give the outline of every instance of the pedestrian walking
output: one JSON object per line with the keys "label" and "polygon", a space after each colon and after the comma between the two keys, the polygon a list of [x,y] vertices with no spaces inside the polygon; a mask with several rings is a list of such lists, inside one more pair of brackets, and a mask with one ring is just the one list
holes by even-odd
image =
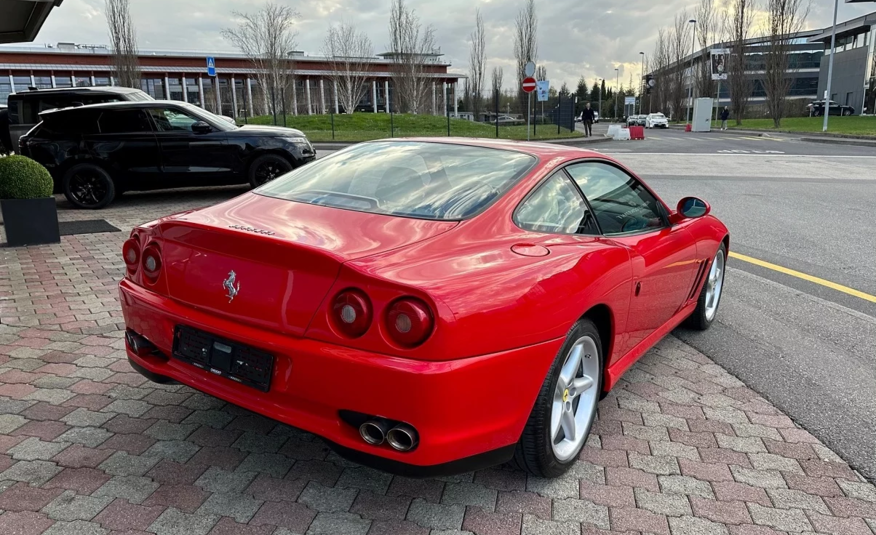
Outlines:
{"label": "pedestrian walking", "polygon": [[720,116],[722,122],[721,127],[721,131],[727,130],[727,122],[729,118],[730,113],[728,108],[726,105]]}
{"label": "pedestrian walking", "polygon": [[592,110],[589,102],[586,103],[584,111],[582,113],[582,122],[584,126],[585,130],[585,137],[588,137],[592,136],[592,125],[594,121],[594,110]]}

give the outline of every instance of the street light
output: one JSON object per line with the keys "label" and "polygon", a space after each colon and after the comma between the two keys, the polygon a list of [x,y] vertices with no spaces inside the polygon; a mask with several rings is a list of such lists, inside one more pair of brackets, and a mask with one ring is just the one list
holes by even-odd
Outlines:
{"label": "street light", "polygon": [[[831,42],[831,47],[829,59],[829,65],[824,108],[823,132],[827,132],[828,128],[828,120],[830,108],[830,102],[832,87],[832,74],[834,61],[836,34],[836,28],[838,8],[838,0],[835,0],[833,19]],[[846,0],[846,3],[855,3],[874,2],[875,0]]]}
{"label": "street light", "polygon": [[639,114],[642,115],[642,107],[644,96],[642,88],[643,88],[644,70],[645,52],[639,52],[642,57],[641,64],[642,62],[641,72],[642,70],[641,77],[639,87],[640,96],[639,97]]}
{"label": "street light", "polygon": [[689,22],[693,28],[693,33],[692,52],[691,59],[690,78],[689,101],[687,108],[687,124],[690,124],[690,116],[692,105],[692,98],[694,81],[693,72],[693,67],[696,43],[696,20],[692,18]]}
{"label": "street light", "polygon": [[614,109],[615,121],[618,117],[617,115],[618,109],[618,99],[620,90],[619,81],[619,68],[615,68],[616,76],[616,80],[615,101],[615,105]]}

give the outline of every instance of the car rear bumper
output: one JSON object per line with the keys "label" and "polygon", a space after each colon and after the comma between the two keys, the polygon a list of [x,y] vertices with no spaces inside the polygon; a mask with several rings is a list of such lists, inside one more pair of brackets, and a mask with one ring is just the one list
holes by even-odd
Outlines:
{"label": "car rear bumper", "polygon": [[[149,340],[159,350],[155,354],[139,355],[128,345],[126,354],[134,367],[150,380],[169,378],[208,394],[324,438],[343,456],[389,471],[414,476],[428,476],[467,471],[509,460],[546,374],[563,339],[484,356],[441,362],[421,361],[381,355],[304,338],[296,338],[217,318],[153,293],[124,279],[120,284],[120,295],[127,328]],[[174,328],[182,324],[271,353],[275,359],[270,391],[263,392],[219,376],[172,357]],[[419,433],[419,445],[410,452],[398,452],[386,444],[371,446],[360,437],[357,428],[341,419],[341,410],[373,415],[411,424]]]}

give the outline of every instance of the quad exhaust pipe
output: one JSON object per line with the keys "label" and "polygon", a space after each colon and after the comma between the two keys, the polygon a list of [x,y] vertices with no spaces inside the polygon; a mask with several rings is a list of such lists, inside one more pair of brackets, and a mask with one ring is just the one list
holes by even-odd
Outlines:
{"label": "quad exhaust pipe", "polygon": [[359,433],[362,439],[367,443],[371,445],[378,446],[386,442],[394,449],[401,452],[407,452],[413,450],[418,445],[419,439],[417,431],[410,424],[393,422],[383,418],[373,418],[366,421],[359,426]]}
{"label": "quad exhaust pipe", "polygon": [[365,442],[372,445],[381,445],[385,440],[387,434],[391,427],[391,423],[387,420],[380,418],[375,418],[362,423],[359,428],[360,435]]}
{"label": "quad exhaust pipe", "polygon": [[404,423],[400,423],[388,431],[386,435],[386,439],[390,446],[396,450],[402,452],[407,452],[413,450],[417,445],[419,440],[417,431],[411,426]]}

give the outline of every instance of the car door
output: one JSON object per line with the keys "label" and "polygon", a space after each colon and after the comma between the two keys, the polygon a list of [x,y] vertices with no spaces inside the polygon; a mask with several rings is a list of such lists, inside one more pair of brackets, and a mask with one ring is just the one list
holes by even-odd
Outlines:
{"label": "car door", "polygon": [[627,324],[627,351],[670,320],[688,299],[698,267],[695,239],[685,224],[670,226],[661,202],[637,179],[613,164],[603,161],[589,161],[569,165],[566,169],[586,197],[603,236],[629,249],[632,263],[632,293]]}
{"label": "car door", "polygon": [[232,173],[225,132],[210,127],[209,131],[199,132],[195,125],[204,121],[183,107],[166,105],[153,107],[148,110],[154,125],[162,158],[163,170],[170,187],[212,185],[227,183]]}
{"label": "car door", "polygon": [[147,189],[161,180],[161,161],[157,141],[146,113],[143,109],[110,107],[100,111],[97,121],[97,130],[84,133],[83,139],[88,153],[104,165],[122,189]]}

